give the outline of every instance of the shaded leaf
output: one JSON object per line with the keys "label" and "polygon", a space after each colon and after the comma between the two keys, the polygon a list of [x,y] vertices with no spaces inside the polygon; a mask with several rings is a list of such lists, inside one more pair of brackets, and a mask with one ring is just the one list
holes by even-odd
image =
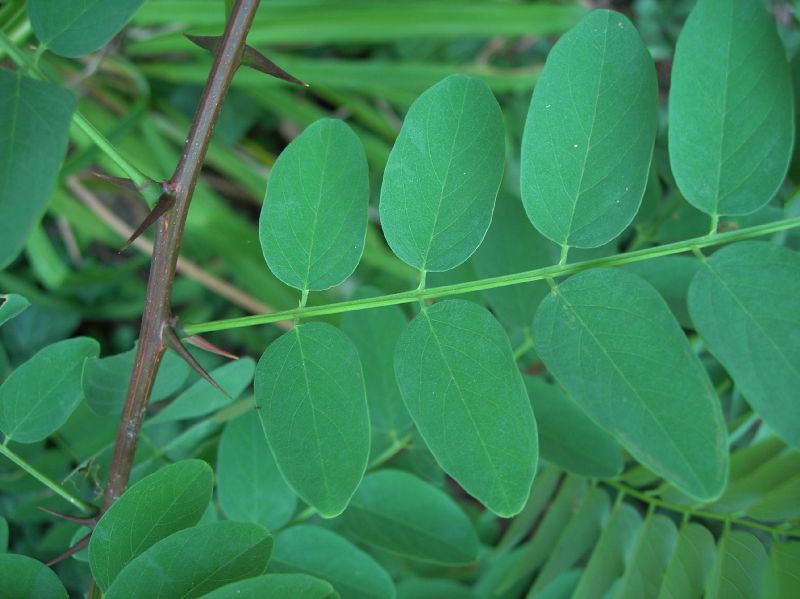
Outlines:
{"label": "shaded leaf", "polygon": [[122,29],[144,0],[28,0],[27,7],[32,28],[39,41],[51,51],[62,56],[75,57],[90,53],[104,46]]}
{"label": "shaded leaf", "polygon": [[447,300],[426,308],[407,326],[396,346],[395,370],[404,401],[421,435],[442,468],[468,492],[497,514],[506,517],[519,513],[527,500],[539,457],[536,424],[521,376],[516,366],[508,339],[500,324],[484,309],[476,304],[461,300]]}
{"label": "shaded leaf", "polygon": [[764,580],[764,586],[763,595],[764,599],[791,599],[795,596],[800,585],[800,542],[795,541],[791,542],[775,542],[772,546],[768,567]]}
{"label": "shaded leaf", "polygon": [[733,597],[744,599],[760,599],[763,581],[767,563],[767,554],[760,540],[750,533],[726,529],[718,545],[717,557],[706,588],[705,599],[727,599]]}
{"label": "shaded leaf", "polygon": [[800,253],[767,242],[747,241],[724,247],[704,262],[692,281],[688,297],[690,313],[697,329],[710,350],[728,371],[747,402],[788,443],[800,448],[800,403],[796,400],[800,385],[800,322],[796,319],[800,310]]}
{"label": "shaded leaf", "polygon": [[534,320],[534,335],[537,351],[549,370],[584,411],[598,424],[617,438],[636,459],[694,498],[708,501],[719,497],[725,487],[728,467],[727,432],[718,398],[709,377],[665,303],[655,289],[637,276],[622,270],[599,268],[576,275],[561,284],[541,303]]}
{"label": "shaded leaf", "polygon": [[452,580],[408,577],[404,577],[397,585],[397,599],[430,599],[434,597],[437,599],[476,599],[476,595],[467,587]]}
{"label": "shaded leaf", "polygon": [[221,521],[181,530],[161,540],[131,561],[120,573],[105,595],[108,599],[133,598],[148,596],[189,598],[198,597],[229,583],[250,578],[263,573],[269,561],[274,539],[264,528],[256,524]]}
{"label": "shaded leaf", "polygon": [[324,517],[335,517],[344,510],[362,478],[367,465],[370,444],[369,421],[362,370],[357,350],[350,340],[336,328],[325,323],[313,322],[297,326],[274,342],[266,349],[256,368],[255,395],[266,437],[281,473],[297,495],[312,506]]}
{"label": "shaded leaf", "polygon": [[26,239],[43,214],[49,197],[55,186],[59,169],[67,148],[68,132],[76,101],[71,93],[49,83],[28,78],[19,73],[0,69],[0,162],[0,171],[3,177],[0,187],[0,270],[15,259],[23,247]]}
{"label": "shaded leaf", "polygon": [[670,162],[678,187],[692,205],[709,214],[735,215],[753,212],[770,201],[786,175],[793,142],[793,93],[786,53],[772,17],[759,0],[699,0],[689,16],[678,38],[672,70],[669,103],[670,113],[669,142]]}
{"label": "shaded leaf", "polygon": [[702,597],[706,581],[715,561],[716,549],[714,538],[706,527],[694,523],[689,523],[681,529],[677,545],[664,574],[658,599],[698,599]]}
{"label": "shaded leaf", "polygon": [[647,518],[639,535],[631,558],[614,599],[638,599],[642,597],[655,597],[659,591],[663,574],[668,566],[678,541],[678,532],[673,522],[666,515],[656,514]]}
{"label": "shaded leaf", "polygon": [[49,568],[40,562],[27,556],[4,553],[0,553],[0,588],[5,596],[17,599],[67,599],[68,595],[63,585],[56,574]]}
{"label": "shaded leaf", "polygon": [[0,326],[26,310],[30,305],[27,299],[18,294],[0,294]]}
{"label": "shaded leaf", "polygon": [[250,411],[226,424],[221,437],[217,455],[218,491],[220,506],[229,519],[259,523],[271,530],[278,529],[290,520],[296,507],[296,498],[294,493],[287,485],[279,471],[266,441],[260,420],[254,411]]}
{"label": "shaded leaf", "polygon": [[689,286],[693,277],[701,266],[700,260],[692,256],[666,256],[625,265],[625,269],[635,273],[653,286],[659,292],[682,327],[689,329],[693,328],[687,305],[687,297]]}
{"label": "shaded leaf", "polygon": [[276,538],[275,551],[269,566],[269,572],[301,572],[329,581],[343,599],[393,599],[395,595],[395,588],[391,578],[381,566],[371,557],[337,534],[316,526],[300,525],[288,529],[280,533]]}
{"label": "shaded leaf", "polygon": [[250,358],[243,358],[223,365],[211,371],[210,376],[227,392],[227,396],[203,379],[197,381],[179,395],[165,408],[157,413],[149,422],[165,422],[199,417],[220,409],[239,397],[252,381],[255,369],[255,362]]}
{"label": "shaded leaf", "polygon": [[420,560],[443,564],[467,564],[477,560],[479,547],[478,538],[472,524],[458,505],[444,492],[403,471],[395,470],[382,470],[365,476],[343,517],[343,526],[348,534],[361,542],[378,547],[387,551]]}
{"label": "shaded leaf", "polygon": [[157,542],[174,533],[197,523],[205,511],[211,498],[213,485],[211,468],[202,460],[186,460],[165,467],[134,484],[104,513],[93,532],[89,546],[89,561],[93,577],[101,589],[108,589],[121,571],[133,560]]}
{"label": "shaded leaf", "polygon": [[504,167],[504,128],[499,105],[486,83],[463,75],[451,75],[422,93],[409,109],[385,169],[380,202],[381,223],[386,240],[394,252],[409,265],[424,271],[446,271],[464,262],[479,246],[489,226]]}
{"label": "shaded leaf", "polygon": [[31,443],[43,440],[62,426],[83,398],[81,387],[81,376],[87,360],[99,354],[99,344],[94,340],[84,336],[53,343],[41,350],[11,373],[0,387],[0,429],[8,439],[23,443]]}
{"label": "shaded leaf", "polygon": [[540,378],[523,376],[537,421],[541,457],[567,470],[585,476],[599,478],[610,478],[619,474],[623,467],[623,459],[617,442],[604,430],[591,420],[579,406],[556,386],[547,383]]}
{"label": "shaded leaf", "polygon": [[338,599],[339,595],[328,582],[305,574],[269,574],[229,584],[203,596],[207,599]]}
{"label": "shaded leaf", "polygon": [[588,248],[600,246],[617,237],[632,221],[640,205],[646,186],[657,126],[658,93],[655,69],[651,57],[632,23],[621,13],[595,9],[559,40],[550,53],[533,95],[525,126],[521,154],[521,192],[528,216],[541,233],[560,245]]}
{"label": "shaded leaf", "polygon": [[324,290],[342,282],[354,271],[362,255],[366,233],[369,186],[367,162],[362,144],[350,128],[341,120],[323,119],[311,125],[282,152],[272,169],[259,222],[259,236],[264,256],[271,271],[286,284],[302,290]]}

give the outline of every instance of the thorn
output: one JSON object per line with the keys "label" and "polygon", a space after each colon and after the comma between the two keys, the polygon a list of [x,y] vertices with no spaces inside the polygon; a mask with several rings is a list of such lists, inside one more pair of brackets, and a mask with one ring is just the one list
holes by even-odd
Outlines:
{"label": "thorn", "polygon": [[42,506],[37,506],[39,510],[40,510],[55,517],[73,522],[92,528],[97,524],[97,516],[87,517],[78,517],[58,512]]}
{"label": "thorn", "polygon": [[227,358],[233,360],[238,360],[240,356],[230,353],[198,335],[192,335],[190,336],[184,337],[184,341],[194,346],[204,350]]}
{"label": "thorn", "polygon": [[45,564],[48,566],[52,566],[61,561],[77,553],[86,547],[89,543],[92,533],[88,533],[72,546]]}
{"label": "thorn", "polygon": [[127,178],[112,176],[97,170],[93,169],[89,171],[91,175],[106,181],[116,186],[125,188],[138,193],[139,192],[146,188],[158,183],[150,178],[146,183],[137,186],[131,179]]}
{"label": "thorn", "polygon": [[227,397],[232,398],[208,373],[197,361],[179,339],[172,326],[166,326],[163,330],[163,335],[165,344],[182,358],[202,377]]}
{"label": "thorn", "polygon": [[[248,44],[245,48],[241,64],[277,78],[305,87],[309,87],[309,85],[293,76],[267,58],[260,52]],[[201,48],[207,50],[213,54],[216,54],[220,45],[222,40],[222,36],[200,36],[184,34],[188,39]]]}
{"label": "thorn", "polygon": [[149,226],[155,222],[175,204],[175,196],[166,192],[159,197],[157,202],[148,215],[144,220],[131,235],[120,250],[120,253],[126,250]]}

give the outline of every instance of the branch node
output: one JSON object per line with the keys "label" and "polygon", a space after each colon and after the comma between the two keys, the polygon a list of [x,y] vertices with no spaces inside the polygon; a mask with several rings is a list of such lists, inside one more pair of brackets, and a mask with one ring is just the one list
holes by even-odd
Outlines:
{"label": "branch node", "polygon": [[232,398],[211,376],[199,363],[183,344],[176,334],[175,330],[171,324],[167,324],[163,330],[163,338],[165,345],[177,353],[195,371],[208,382],[227,397]]}

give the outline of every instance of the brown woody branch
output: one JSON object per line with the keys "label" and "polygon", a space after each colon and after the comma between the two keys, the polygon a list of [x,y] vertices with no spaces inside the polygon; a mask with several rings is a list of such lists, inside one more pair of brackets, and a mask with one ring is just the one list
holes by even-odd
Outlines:
{"label": "brown woody branch", "polygon": [[171,208],[157,221],[153,255],[140,331],[140,339],[118,431],[104,496],[103,511],[115,502],[127,485],[146,407],[160,363],[167,346],[167,330],[172,326],[171,297],[182,235],[190,203],[210,141],[215,124],[235,71],[241,63],[246,47],[246,38],[260,0],[236,0],[228,20],[197,109],[179,162],[165,189],[174,199]]}

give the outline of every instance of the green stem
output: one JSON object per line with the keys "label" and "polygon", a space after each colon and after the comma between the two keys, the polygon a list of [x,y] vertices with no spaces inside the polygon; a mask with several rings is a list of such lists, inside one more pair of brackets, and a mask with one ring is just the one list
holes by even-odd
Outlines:
{"label": "green stem", "polygon": [[5,444],[0,444],[0,453],[18,466],[55,493],[60,496],[74,506],[86,513],[93,513],[97,510],[87,503],[76,497],[37,469],[13,451]]}
{"label": "green stem", "polygon": [[738,525],[768,532],[773,535],[777,534],[795,537],[800,537],[796,532],[773,527],[750,520],[733,516],[729,514],[698,510],[685,506],[656,498],[619,482],[611,480],[606,480],[602,482],[628,496],[633,497],[647,504],[649,509],[660,508],[682,514],[689,517],[716,520],[728,524],[732,523]]}
{"label": "green stem", "polygon": [[381,307],[475,292],[571,275],[592,268],[617,266],[695,250],[702,248],[754,238],[794,228],[800,227],[800,216],[755,226],[734,230],[712,236],[702,236],[682,241],[602,258],[561,265],[555,265],[528,271],[462,283],[415,290],[372,298],[361,299],[258,315],[185,325],[186,334],[197,334],[214,331],[261,325],[300,318],[316,317]]}

